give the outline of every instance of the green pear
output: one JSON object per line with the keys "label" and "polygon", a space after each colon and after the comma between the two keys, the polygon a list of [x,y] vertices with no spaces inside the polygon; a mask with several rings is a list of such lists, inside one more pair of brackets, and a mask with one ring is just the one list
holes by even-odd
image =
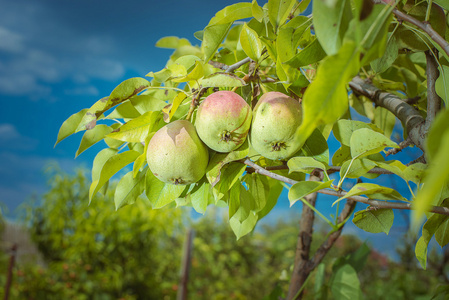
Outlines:
{"label": "green pear", "polygon": [[155,133],[148,144],[147,153],[147,162],[152,173],[160,180],[166,183],[187,185],[198,181],[204,176],[208,162],[209,156],[207,148],[199,138],[193,124],[185,120],[178,120],[164,126]]}
{"label": "green pear", "polygon": [[268,92],[261,97],[254,109],[251,129],[249,137],[250,143],[254,150],[263,156],[270,159],[275,160],[287,159],[297,152],[303,146],[295,134],[302,121],[302,110],[300,102],[280,92]]}
{"label": "green pear", "polygon": [[196,129],[201,140],[210,148],[218,152],[226,153],[236,149],[243,144],[246,139],[249,129],[251,125],[252,113],[251,107],[247,103],[241,96],[234,92],[230,91],[218,91],[208,96],[200,105],[198,109],[195,124]]}
{"label": "green pear", "polygon": [[[418,37],[416,32],[400,24],[395,33],[395,35],[399,49],[408,49],[414,51],[424,51],[429,49],[429,47],[433,47],[432,42],[427,38],[425,34],[420,32]],[[446,30],[446,17],[442,8],[433,2],[430,12],[430,16],[429,20],[430,24],[435,31],[444,38]],[[416,3],[412,0],[408,0],[401,9],[412,17],[424,23],[427,10],[427,2],[421,1]]]}

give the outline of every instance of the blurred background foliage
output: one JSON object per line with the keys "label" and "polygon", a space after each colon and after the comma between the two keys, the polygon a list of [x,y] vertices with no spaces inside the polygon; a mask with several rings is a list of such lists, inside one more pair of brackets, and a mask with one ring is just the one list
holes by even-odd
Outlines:
{"label": "blurred background foliage", "polygon": [[[88,206],[89,179],[85,170],[80,170],[75,174],[66,174],[56,167],[52,167],[49,172],[49,191],[40,199],[31,201],[22,209],[23,231],[29,232],[39,252],[39,256],[28,260],[18,257],[15,269],[9,299],[175,299],[178,287],[184,242],[188,228],[194,229],[193,249],[188,287],[189,299],[277,299],[287,287],[295,252],[299,215],[284,216],[275,223],[260,224],[252,234],[237,241],[234,234],[226,223],[226,215],[221,210],[214,210],[203,216],[192,215],[186,208],[154,210],[142,199],[115,212],[112,193],[107,191],[104,198],[97,198]],[[447,265],[449,254],[431,254],[428,271],[421,270],[414,258],[414,240],[406,235],[397,250],[398,258],[393,260],[374,251],[353,235],[343,235],[307,284],[309,288],[303,299],[332,299],[328,283],[339,266],[349,263],[357,272],[365,299],[430,299],[441,284],[448,284]],[[0,294],[3,298],[9,255],[4,242],[0,254]],[[325,230],[318,226],[314,234],[315,249],[325,238]],[[317,272],[322,272],[323,280],[317,281]],[[2,227],[7,223],[0,221]]]}

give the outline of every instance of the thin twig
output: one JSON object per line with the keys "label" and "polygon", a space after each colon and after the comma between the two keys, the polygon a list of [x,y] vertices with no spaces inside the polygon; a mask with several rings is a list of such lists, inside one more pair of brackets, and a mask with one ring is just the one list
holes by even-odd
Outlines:
{"label": "thin twig", "polygon": [[[351,196],[346,198],[348,199],[370,205],[376,208],[389,208],[396,209],[409,210],[413,209],[411,203],[392,202],[375,200],[360,196]],[[259,166],[253,162],[249,158],[239,162],[241,162],[253,168],[254,168],[255,172],[269,177],[291,185],[298,183],[299,181],[294,180],[278,174],[276,174]],[[341,190],[342,191],[337,191],[329,189],[323,189],[318,191],[318,193],[341,197],[345,196],[348,192]],[[449,216],[449,208],[445,207],[435,206],[431,206],[430,212],[436,213]]]}
{"label": "thin twig", "polygon": [[226,73],[230,73],[237,69],[241,66],[245,64],[250,62],[252,60],[248,57],[244,59],[235,63],[235,64],[228,66],[226,70],[225,71]]}
{"label": "thin twig", "polygon": [[392,155],[396,154],[400,152],[405,148],[411,145],[412,143],[412,141],[408,138],[404,141],[403,141],[399,144],[399,148],[393,148],[389,150],[386,152],[386,156]]}

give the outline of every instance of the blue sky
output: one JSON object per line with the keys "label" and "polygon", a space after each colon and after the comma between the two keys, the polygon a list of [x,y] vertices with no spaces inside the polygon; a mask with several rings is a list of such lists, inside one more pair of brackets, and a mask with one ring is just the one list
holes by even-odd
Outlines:
{"label": "blue sky", "polygon": [[[79,166],[91,167],[94,156],[104,145],[97,145],[82,154],[75,161],[74,156],[79,144],[82,134],[70,137],[53,148],[60,125],[72,114],[90,106],[98,99],[109,94],[121,81],[134,76],[143,76],[150,71],[157,71],[163,68],[172,50],[155,48],[155,44],[160,38],[171,35],[188,38],[193,44],[199,44],[192,34],[204,28],[216,11],[239,1],[206,1],[202,0],[180,1],[148,1],[131,0],[127,1],[83,0],[74,1],[48,0],[0,0],[0,93],[0,201],[7,216],[11,216],[18,205],[35,192],[39,194],[46,191],[46,180],[42,170],[51,161],[56,161],[65,170],[70,171]],[[286,214],[289,205],[284,192],[276,208],[277,216]],[[335,209],[328,209],[335,198],[321,197],[317,207],[330,214]],[[374,240],[381,237],[364,233],[351,223],[346,230]],[[417,157],[413,150],[408,150],[399,155],[407,162]],[[401,214],[397,214],[399,227],[404,224]],[[393,234],[386,243],[393,243],[398,238]],[[394,181],[386,177],[384,181],[394,185]],[[337,150],[335,141],[331,146],[331,150]],[[297,210],[302,206],[298,202],[293,209]],[[268,1],[258,1],[262,5]]]}

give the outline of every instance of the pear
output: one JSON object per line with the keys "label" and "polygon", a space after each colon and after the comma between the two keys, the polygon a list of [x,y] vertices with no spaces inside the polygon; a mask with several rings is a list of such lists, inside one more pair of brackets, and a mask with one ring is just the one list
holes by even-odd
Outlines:
{"label": "pear", "polygon": [[251,107],[247,103],[241,96],[234,92],[230,91],[218,91],[208,96],[200,105],[198,109],[195,124],[196,129],[201,140],[210,148],[218,152],[226,153],[236,149],[243,144],[246,139],[249,129],[251,125],[252,113]]}
{"label": "pear", "polygon": [[280,92],[268,92],[261,97],[254,109],[253,113],[253,117],[249,139],[252,147],[256,152],[269,159],[276,160],[280,160],[289,158],[294,154],[303,146],[295,134],[302,121],[302,110],[300,102]]}
{"label": "pear", "polygon": [[152,173],[160,180],[166,183],[187,185],[198,181],[204,176],[208,162],[209,156],[207,148],[199,138],[193,124],[185,120],[178,120],[164,126],[155,133],[148,144],[147,153],[147,162]]}

